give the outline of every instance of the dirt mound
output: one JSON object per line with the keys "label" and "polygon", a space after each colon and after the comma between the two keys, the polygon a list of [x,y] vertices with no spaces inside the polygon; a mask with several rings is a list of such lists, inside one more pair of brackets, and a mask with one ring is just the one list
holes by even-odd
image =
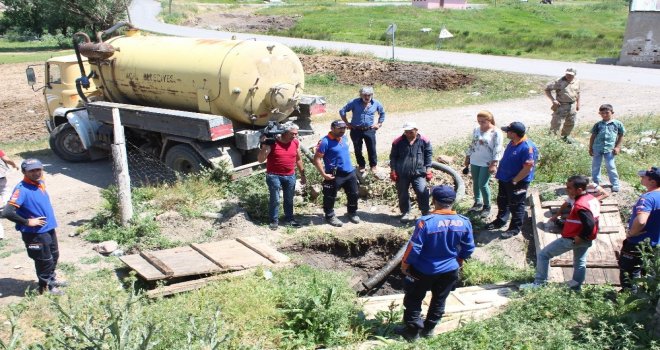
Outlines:
{"label": "dirt mound", "polygon": [[286,30],[293,27],[298,22],[298,17],[290,16],[265,16],[249,14],[235,13],[205,13],[184,22],[184,26],[203,28],[224,31],[243,33],[264,33],[270,31],[279,31]]}
{"label": "dirt mound", "polygon": [[472,83],[476,79],[471,75],[428,64],[421,64],[391,61],[360,57],[345,57],[310,55],[299,55],[306,74],[334,74],[337,78],[337,82],[345,84],[368,85],[383,85],[396,88],[408,88],[442,90],[452,90]]}

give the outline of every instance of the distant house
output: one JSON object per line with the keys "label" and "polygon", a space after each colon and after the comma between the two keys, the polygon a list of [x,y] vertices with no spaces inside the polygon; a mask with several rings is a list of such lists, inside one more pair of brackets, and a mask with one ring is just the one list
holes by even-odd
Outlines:
{"label": "distant house", "polygon": [[461,9],[465,9],[467,6],[467,0],[412,0],[412,5],[418,7],[430,9],[446,8]]}

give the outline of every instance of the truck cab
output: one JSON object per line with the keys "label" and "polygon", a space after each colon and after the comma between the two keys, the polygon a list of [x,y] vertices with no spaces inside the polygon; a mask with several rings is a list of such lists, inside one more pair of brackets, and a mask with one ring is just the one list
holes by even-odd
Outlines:
{"label": "truck cab", "polygon": [[[50,58],[45,64],[45,83],[43,92],[49,116],[48,127],[49,132],[61,124],[67,122],[67,118],[55,111],[59,108],[78,108],[84,105],[76,90],[76,79],[80,77],[80,72],[77,59],[75,55]],[[93,81],[90,81],[90,88],[82,91],[89,98],[99,94]],[[86,73],[90,71],[89,64],[85,58],[83,62]]]}

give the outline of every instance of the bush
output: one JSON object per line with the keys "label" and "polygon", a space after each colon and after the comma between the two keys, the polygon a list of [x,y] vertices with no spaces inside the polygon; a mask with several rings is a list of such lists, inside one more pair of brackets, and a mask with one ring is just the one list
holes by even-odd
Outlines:
{"label": "bush", "polygon": [[357,315],[360,310],[357,306],[355,293],[349,286],[344,276],[315,270],[308,266],[304,266],[293,270],[289,270],[278,275],[276,282],[283,293],[279,306],[285,317],[282,327],[287,347],[295,348],[316,345],[330,346],[347,343],[351,337],[351,329],[357,326]]}

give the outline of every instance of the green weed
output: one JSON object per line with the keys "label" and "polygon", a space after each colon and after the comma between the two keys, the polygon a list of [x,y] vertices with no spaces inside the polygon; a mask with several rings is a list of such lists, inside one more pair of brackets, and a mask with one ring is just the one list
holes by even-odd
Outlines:
{"label": "green weed", "polygon": [[524,282],[533,280],[534,270],[531,268],[519,268],[513,267],[500,256],[492,262],[488,263],[473,259],[467,260],[462,269],[462,278],[461,282],[466,286],[489,284],[504,282]]}

